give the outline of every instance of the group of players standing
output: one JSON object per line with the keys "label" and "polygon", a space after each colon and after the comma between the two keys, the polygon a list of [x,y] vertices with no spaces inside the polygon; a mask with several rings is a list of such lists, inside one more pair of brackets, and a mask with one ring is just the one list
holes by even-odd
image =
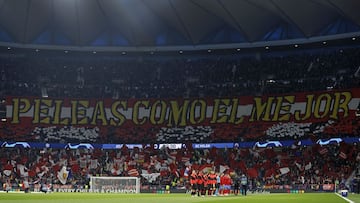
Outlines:
{"label": "group of players standing", "polygon": [[230,195],[232,190],[234,195],[238,195],[240,190],[240,184],[241,186],[241,193],[246,196],[247,186],[247,178],[244,174],[240,178],[232,179],[229,174],[218,174],[213,171],[206,173],[202,171],[197,171],[193,170],[190,176],[191,197],[200,196],[204,197],[205,195],[212,196],[225,196]]}

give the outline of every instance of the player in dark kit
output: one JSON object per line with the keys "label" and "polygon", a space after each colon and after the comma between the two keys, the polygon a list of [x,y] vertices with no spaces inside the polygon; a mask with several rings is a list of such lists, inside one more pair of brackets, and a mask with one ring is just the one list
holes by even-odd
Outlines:
{"label": "player in dark kit", "polygon": [[213,170],[209,175],[208,173],[208,180],[207,178],[208,184],[208,194],[209,196],[214,195],[215,195],[216,186],[216,182],[217,176]]}
{"label": "player in dark kit", "polygon": [[238,195],[239,194],[240,184],[240,180],[238,176],[236,174],[236,176],[233,181],[233,185],[234,183],[233,187],[233,191],[234,195]]}
{"label": "player in dark kit", "polygon": [[190,176],[190,180],[191,192],[191,196],[194,197],[195,197],[196,193],[198,189],[197,182],[197,178],[198,180],[197,174],[195,170],[193,170]]}
{"label": "player in dark kit", "polygon": [[202,195],[200,196],[204,197],[205,195],[205,179],[204,175],[202,171],[200,171],[197,176],[197,180],[198,192],[198,196]]}

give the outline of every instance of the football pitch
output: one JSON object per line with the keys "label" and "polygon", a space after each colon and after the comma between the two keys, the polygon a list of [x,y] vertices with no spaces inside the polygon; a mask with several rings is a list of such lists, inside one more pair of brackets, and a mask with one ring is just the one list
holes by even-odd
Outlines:
{"label": "football pitch", "polygon": [[[260,194],[244,196],[205,197],[192,197],[187,194],[122,194],[76,193],[52,193],[48,194],[38,193],[30,193],[26,194],[22,193],[0,193],[0,203],[10,202],[13,203],[20,202],[33,203],[37,202],[56,203],[68,203],[72,202],[83,203],[97,203],[101,202],[112,203],[168,203],[237,203],[241,202],[258,203],[304,203],[302,202],[311,203],[317,203],[321,202],[328,203],[344,203],[349,202],[334,193],[316,193],[294,194]],[[356,195],[350,194],[348,198],[357,203],[360,203],[360,195]]]}

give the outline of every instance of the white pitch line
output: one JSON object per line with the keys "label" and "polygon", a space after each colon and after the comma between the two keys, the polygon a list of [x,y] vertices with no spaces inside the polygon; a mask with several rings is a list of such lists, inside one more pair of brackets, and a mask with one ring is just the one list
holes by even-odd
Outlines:
{"label": "white pitch line", "polygon": [[337,193],[334,193],[345,200],[350,203],[355,203],[355,202],[345,197],[344,197],[341,195]]}

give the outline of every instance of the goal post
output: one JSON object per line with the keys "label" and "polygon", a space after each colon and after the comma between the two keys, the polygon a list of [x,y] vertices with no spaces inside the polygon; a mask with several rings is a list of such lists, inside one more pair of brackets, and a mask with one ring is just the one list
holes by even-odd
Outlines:
{"label": "goal post", "polygon": [[89,188],[91,192],[104,193],[140,193],[140,178],[136,177],[122,177],[102,176],[91,176],[90,179],[90,188]]}

